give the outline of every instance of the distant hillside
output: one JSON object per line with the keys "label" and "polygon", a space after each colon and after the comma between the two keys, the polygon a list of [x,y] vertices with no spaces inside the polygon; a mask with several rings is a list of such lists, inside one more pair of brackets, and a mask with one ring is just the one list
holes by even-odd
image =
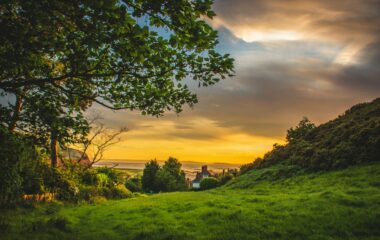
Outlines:
{"label": "distant hillside", "polygon": [[284,145],[275,145],[272,151],[268,152],[264,157],[258,159],[252,163],[242,166],[241,172],[244,173],[250,170],[264,168],[275,165],[280,165],[284,166],[282,169],[285,175],[301,170],[312,170],[310,171],[336,169],[367,162],[371,162],[380,161],[380,97],[369,103],[364,103],[356,105],[337,118],[317,127],[310,127],[310,125],[299,126],[291,130],[296,137],[290,139],[288,131],[288,144]]}

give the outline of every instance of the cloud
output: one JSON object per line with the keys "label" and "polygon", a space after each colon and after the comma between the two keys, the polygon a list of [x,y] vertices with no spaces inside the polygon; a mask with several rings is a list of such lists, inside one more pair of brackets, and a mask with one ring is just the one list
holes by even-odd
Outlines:
{"label": "cloud", "polygon": [[236,60],[236,76],[207,88],[198,88],[189,78],[186,82],[194,92],[198,94],[199,102],[194,109],[187,109],[178,116],[168,112],[163,118],[143,117],[137,112],[119,112],[114,114],[110,111],[103,110],[106,122],[110,125],[116,127],[125,125],[131,129],[125,142],[118,146],[118,150],[110,153],[109,158],[128,158],[143,159],[155,157],[164,158],[170,155],[178,156],[181,160],[209,161],[248,161],[270,149],[272,144],[283,140],[288,128],[297,124],[304,115],[318,124],[334,118],[356,103],[370,100],[380,95],[380,10],[380,1],[363,0],[332,1],[276,0],[217,0],[214,7],[218,16],[211,22],[219,31],[220,44],[218,50],[225,53],[231,53]]}

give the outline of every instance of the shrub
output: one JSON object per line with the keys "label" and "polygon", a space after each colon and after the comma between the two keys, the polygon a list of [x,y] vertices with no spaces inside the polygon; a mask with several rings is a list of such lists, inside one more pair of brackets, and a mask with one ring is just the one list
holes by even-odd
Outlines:
{"label": "shrub", "polygon": [[233,177],[231,174],[227,174],[229,175],[225,175],[220,178],[220,185],[224,185],[225,184],[234,178]]}
{"label": "shrub", "polygon": [[[101,168],[96,168],[97,173],[100,174],[104,174],[108,179],[108,183],[106,183],[110,186],[111,185],[115,185],[123,183],[124,180],[122,174],[116,170],[112,168],[104,167],[99,167]],[[103,176],[101,178],[105,179]]]}
{"label": "shrub", "polygon": [[97,179],[97,170],[93,168],[90,168],[86,170],[81,174],[81,180],[83,184],[90,185],[96,185],[98,184]]}
{"label": "shrub", "polygon": [[207,177],[209,178],[205,178],[201,180],[200,184],[200,188],[201,190],[205,190],[214,188],[218,187],[219,183],[219,182],[216,178],[212,177]]}
{"label": "shrub", "polygon": [[39,160],[39,155],[37,150],[33,144],[32,141],[20,135],[14,134],[10,132],[6,129],[0,125],[0,150],[1,154],[0,163],[0,205],[4,205],[18,201],[23,193],[23,183],[22,170],[28,168],[24,166]]}
{"label": "shrub", "polygon": [[93,197],[97,196],[101,196],[102,194],[102,192],[95,186],[81,186],[79,191],[78,198],[81,200],[90,201]]}
{"label": "shrub", "polygon": [[137,176],[127,179],[125,184],[126,188],[130,190],[132,192],[142,192],[142,185],[141,178]]}
{"label": "shrub", "polygon": [[132,192],[127,189],[124,185],[120,184],[113,188],[110,188],[108,192],[106,197],[112,199],[118,199],[129,198],[133,197],[133,196]]}

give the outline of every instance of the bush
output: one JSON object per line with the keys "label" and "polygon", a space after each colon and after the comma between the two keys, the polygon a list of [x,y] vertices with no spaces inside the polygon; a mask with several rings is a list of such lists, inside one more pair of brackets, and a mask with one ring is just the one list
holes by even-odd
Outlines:
{"label": "bush", "polygon": [[137,176],[135,177],[134,177],[127,179],[125,184],[126,188],[130,190],[132,192],[142,192],[142,185],[141,178]]}
{"label": "bush", "polygon": [[81,186],[79,192],[78,197],[80,200],[89,201],[94,197],[97,196],[101,196],[102,194],[102,192],[95,186]]}
{"label": "bush", "polygon": [[23,185],[24,181],[22,175],[22,171],[27,168],[28,163],[33,163],[39,161],[39,155],[31,140],[19,135],[10,132],[0,125],[0,150],[1,154],[0,163],[0,205],[10,204],[20,200],[23,193]]}
{"label": "bush", "polygon": [[133,196],[132,192],[127,189],[124,185],[120,184],[116,186],[116,187],[108,189],[106,196],[107,198],[114,199],[118,199],[129,198],[133,197]]}
{"label": "bush", "polygon": [[216,178],[212,177],[206,177],[208,178],[203,178],[200,183],[200,188],[201,190],[205,190],[214,188],[218,187],[219,183],[219,182]]}
{"label": "bush", "polygon": [[229,175],[225,175],[220,178],[220,185],[224,185],[225,184],[234,178],[233,177],[231,174],[227,174]]}

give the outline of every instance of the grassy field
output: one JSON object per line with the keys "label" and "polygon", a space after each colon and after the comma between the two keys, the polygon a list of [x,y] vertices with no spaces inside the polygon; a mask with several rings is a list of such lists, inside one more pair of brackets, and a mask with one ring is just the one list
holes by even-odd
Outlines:
{"label": "grassy field", "polygon": [[333,172],[308,174],[283,178],[278,173],[276,167],[251,172],[236,179],[226,186],[206,192],[189,192],[160,194],[116,201],[108,201],[97,205],[64,206],[57,204],[40,205],[34,208],[21,208],[10,210],[2,210],[2,221],[0,225],[0,239],[324,239],[380,239],[380,164],[364,165]]}

